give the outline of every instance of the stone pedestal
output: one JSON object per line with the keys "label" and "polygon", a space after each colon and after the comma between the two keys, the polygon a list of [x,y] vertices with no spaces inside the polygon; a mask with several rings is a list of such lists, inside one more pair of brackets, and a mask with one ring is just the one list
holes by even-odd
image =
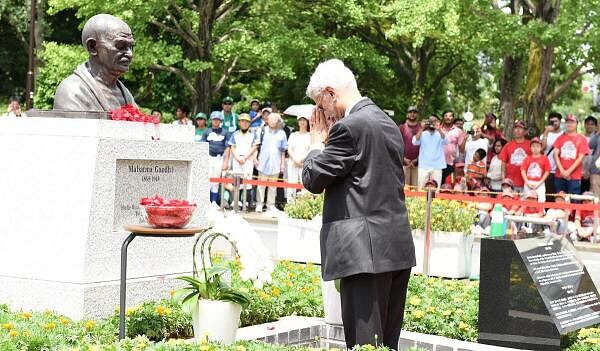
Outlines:
{"label": "stone pedestal", "polygon": [[[140,210],[137,205],[141,197],[159,194],[167,198],[185,198],[199,204],[191,224],[205,226],[208,201],[208,144],[194,142],[193,126],[159,125],[94,119],[30,118],[0,120],[0,153],[2,196],[0,203],[0,301],[14,308],[37,309],[50,309],[77,319],[103,316],[113,313],[118,304],[120,257],[121,245],[126,236],[121,225],[141,223]],[[150,299],[166,298],[177,283],[174,277],[191,271],[193,238],[138,238],[129,248],[128,281],[128,306]]]}

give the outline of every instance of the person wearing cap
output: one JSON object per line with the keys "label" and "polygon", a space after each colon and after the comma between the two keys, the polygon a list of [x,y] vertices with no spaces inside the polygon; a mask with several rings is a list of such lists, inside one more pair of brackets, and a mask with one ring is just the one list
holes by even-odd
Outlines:
{"label": "person wearing cap", "polygon": [[[288,154],[287,181],[294,184],[302,182],[302,170],[304,162],[310,149],[311,142],[309,124],[309,120],[310,116],[303,116],[299,115],[297,118],[298,126],[299,130],[290,134],[288,142]],[[287,190],[287,201],[289,202],[295,198],[297,190],[289,188]]]}
{"label": "person wearing cap", "polygon": [[222,127],[230,134],[236,131],[238,127],[238,117],[239,117],[236,113],[232,111],[233,107],[233,98],[227,95],[222,101],[222,109],[221,113],[223,117]]}
{"label": "person wearing cap", "polygon": [[[567,233],[568,225],[568,218],[572,211],[563,209],[556,208],[549,208],[546,212],[545,218],[557,222],[556,233],[562,235]],[[554,202],[559,203],[567,203],[567,197],[565,192],[561,191],[554,196]]]}
{"label": "person wearing cap", "polygon": [[172,122],[172,124],[181,125],[190,125],[193,123],[190,119],[189,117],[190,109],[187,105],[181,105],[176,108],[176,120]]}
{"label": "person wearing cap", "polygon": [[[544,153],[550,160],[551,170],[549,175],[545,182],[546,192],[552,194],[557,192],[555,188],[555,177],[557,166],[553,154],[554,148],[554,144],[558,137],[563,134],[561,127],[562,115],[559,113],[554,111],[549,113],[548,118],[548,124],[540,138],[542,142],[542,146]],[[549,200],[553,200],[551,197]]]}
{"label": "person wearing cap", "polygon": [[198,112],[195,116],[194,120],[195,130],[195,141],[199,142],[200,141],[202,140],[202,136],[207,128],[207,118],[206,114],[202,112]]}
{"label": "person wearing cap", "polygon": [[[592,241],[593,239],[594,221],[598,219],[598,214],[593,210],[587,210],[577,209],[575,212],[574,221],[576,230],[572,232],[570,237],[572,241]],[[591,205],[595,202],[590,198],[589,199],[583,200],[581,204],[587,204]],[[588,191],[583,193],[582,195],[591,197],[595,196],[593,192]]]}
{"label": "person wearing cap", "polygon": [[553,155],[557,165],[557,169],[555,181],[555,187],[556,191],[564,191],[569,194],[581,194],[581,181],[583,173],[583,159],[591,152],[587,141],[585,137],[577,133],[578,118],[570,113],[566,118],[565,129],[565,133],[558,137],[554,145],[554,150]]}
{"label": "person wearing cap", "polygon": [[417,186],[422,189],[428,179],[432,179],[436,180],[437,184],[441,184],[443,179],[442,174],[443,170],[446,166],[446,160],[444,156],[444,146],[449,142],[440,126],[440,122],[435,116],[431,116],[427,121],[423,121],[421,128],[413,137],[411,141],[413,145],[418,145],[420,148],[418,159],[418,179]]}
{"label": "person wearing cap", "polygon": [[513,133],[514,139],[506,144],[503,148],[499,156],[499,157],[502,162],[502,170],[503,178],[508,178],[512,181],[515,191],[519,193],[523,193],[524,181],[521,172],[521,167],[525,158],[531,154],[530,141],[525,139],[525,134],[527,129],[525,124],[523,121],[517,120],[514,124]]}
{"label": "person wearing cap", "polygon": [[404,142],[405,148],[403,164],[405,179],[405,184],[411,186],[416,186],[418,182],[418,159],[420,146],[412,144],[412,138],[423,128],[419,122],[419,114],[416,106],[409,106],[405,122],[400,125],[400,130]]}
{"label": "person wearing cap", "polygon": [[524,182],[524,190],[526,193],[530,191],[535,191],[539,202],[546,202],[546,194],[545,181],[550,173],[551,167],[549,159],[542,152],[542,141],[536,137],[530,141],[531,155],[525,158],[521,167],[521,172]]}
{"label": "person wearing cap", "polygon": [[[213,111],[210,116],[211,122],[211,127],[206,129],[202,137],[201,141],[209,143],[209,174],[210,178],[221,177],[222,171],[228,169],[229,159],[229,148],[227,144],[230,135],[221,125],[223,117],[220,111]],[[210,190],[210,202],[219,203],[219,183],[211,183]]]}
{"label": "person wearing cap", "polygon": [[[230,154],[232,158],[232,171],[237,174],[241,174],[243,177],[248,178],[252,176],[254,166],[253,163],[258,146],[260,142],[256,134],[250,130],[251,120],[250,115],[245,113],[239,114],[239,123],[240,129],[234,132],[229,139],[228,144],[230,147]],[[251,202],[252,195],[249,191],[247,194],[248,198],[247,201]],[[252,185],[246,185],[246,189],[252,189]]]}

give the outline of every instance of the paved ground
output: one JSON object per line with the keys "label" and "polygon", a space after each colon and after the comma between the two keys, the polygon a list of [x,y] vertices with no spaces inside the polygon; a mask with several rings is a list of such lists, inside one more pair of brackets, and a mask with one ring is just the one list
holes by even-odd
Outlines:
{"label": "paved ground", "polygon": [[600,252],[585,251],[581,250],[579,253],[587,268],[590,275],[595,283],[596,287],[600,288]]}

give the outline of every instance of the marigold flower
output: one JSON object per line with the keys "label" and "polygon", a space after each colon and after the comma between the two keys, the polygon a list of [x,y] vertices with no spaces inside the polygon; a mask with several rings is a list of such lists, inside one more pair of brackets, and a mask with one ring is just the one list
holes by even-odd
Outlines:
{"label": "marigold flower", "polygon": [[446,310],[442,312],[442,315],[446,317],[451,315],[452,313],[452,311],[448,310]]}
{"label": "marigold flower", "polygon": [[21,318],[26,319],[24,320],[28,320],[31,319],[32,315],[32,314],[28,312],[25,312],[21,314]]}
{"label": "marigold flower", "polygon": [[273,296],[279,296],[281,292],[279,288],[275,287],[273,287],[272,292]]}
{"label": "marigold flower", "polygon": [[170,290],[169,292],[170,298],[173,298],[176,293],[176,291],[174,290]]}
{"label": "marigold flower", "polygon": [[416,319],[420,319],[424,317],[424,312],[419,310],[415,310],[417,311],[412,312],[412,314]]}
{"label": "marigold flower", "polygon": [[2,328],[6,330],[11,330],[13,329],[13,325],[10,323],[4,323],[3,325],[2,323]]}
{"label": "marigold flower", "polygon": [[411,297],[409,301],[410,305],[417,306],[421,304],[421,299],[417,297]]}
{"label": "marigold flower", "polygon": [[246,348],[244,346],[240,345],[238,345],[237,347],[236,345],[235,351],[246,351]]}
{"label": "marigold flower", "polygon": [[459,325],[459,329],[464,330],[468,329],[469,327],[469,325],[463,322],[460,322]]}
{"label": "marigold flower", "polygon": [[69,324],[70,322],[71,321],[67,318],[63,316],[62,315],[59,319],[60,323],[63,325]]}
{"label": "marigold flower", "polygon": [[86,321],[85,325],[85,329],[88,331],[92,330],[96,325],[97,324],[93,321],[91,320],[87,320],[89,321]]}
{"label": "marigold flower", "polygon": [[19,332],[15,330],[11,330],[9,333],[9,336],[12,338],[17,337],[19,334]]}
{"label": "marigold flower", "polygon": [[44,326],[45,331],[46,330],[54,330],[56,327],[56,323],[50,322],[48,323]]}

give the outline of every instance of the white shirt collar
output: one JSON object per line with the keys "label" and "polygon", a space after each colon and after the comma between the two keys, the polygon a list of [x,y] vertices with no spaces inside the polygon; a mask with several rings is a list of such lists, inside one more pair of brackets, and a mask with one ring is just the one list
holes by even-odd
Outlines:
{"label": "white shirt collar", "polygon": [[367,98],[362,96],[361,97],[348,106],[349,107],[345,110],[345,114],[344,117],[347,117],[350,113],[351,110],[361,101]]}

